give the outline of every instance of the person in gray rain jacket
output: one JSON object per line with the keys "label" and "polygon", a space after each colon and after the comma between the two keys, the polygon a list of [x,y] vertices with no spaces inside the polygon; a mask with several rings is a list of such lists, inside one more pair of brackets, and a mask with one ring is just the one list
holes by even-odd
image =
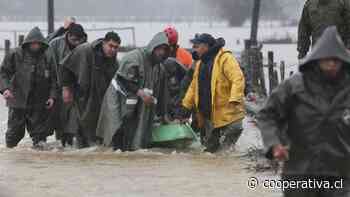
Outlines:
{"label": "person in gray rain jacket", "polygon": [[[266,104],[257,116],[259,126],[267,152],[267,158],[285,161],[282,176],[283,181],[304,182],[310,181],[311,185],[306,184],[304,188],[285,188],[284,197],[295,197],[350,196],[349,184],[350,172],[350,59],[350,55],[343,43],[341,38],[334,26],[327,28],[309,55],[301,62],[299,67],[300,73],[295,74],[284,82],[273,91]],[[316,181],[324,184],[319,188],[315,188]],[[329,190],[329,185],[334,188]],[[326,181],[330,183],[327,187]]]}
{"label": "person in gray rain jacket", "polygon": [[169,48],[168,39],[165,33],[162,32],[155,35],[147,47],[137,49],[128,53],[122,58],[119,69],[115,75],[106,93],[103,103],[97,131],[97,135],[104,139],[103,144],[107,146],[112,146],[116,149],[120,149],[124,151],[135,150],[149,147],[151,139],[151,130],[155,115],[164,116],[166,111],[167,81],[162,63],[169,57]]}

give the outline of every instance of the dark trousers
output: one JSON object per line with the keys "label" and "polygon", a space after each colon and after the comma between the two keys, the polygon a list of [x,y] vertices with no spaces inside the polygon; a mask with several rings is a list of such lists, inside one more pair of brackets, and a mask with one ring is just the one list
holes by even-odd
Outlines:
{"label": "dark trousers", "polygon": [[[214,153],[215,152],[216,152],[220,149],[229,149],[230,147],[235,145],[241,134],[243,129],[242,125],[242,121],[237,121],[220,128],[213,128],[212,123],[208,120],[205,121],[206,139],[205,141],[206,151]],[[225,137],[221,143],[220,141],[221,137]]]}
{"label": "dark trousers", "polygon": [[46,139],[47,136],[52,135],[53,131],[52,117],[52,113],[45,108],[41,109],[29,109],[9,108],[8,117],[8,127],[6,133],[6,143],[7,147],[11,148],[16,146],[25,135],[25,128],[27,130],[34,142],[38,142]]}

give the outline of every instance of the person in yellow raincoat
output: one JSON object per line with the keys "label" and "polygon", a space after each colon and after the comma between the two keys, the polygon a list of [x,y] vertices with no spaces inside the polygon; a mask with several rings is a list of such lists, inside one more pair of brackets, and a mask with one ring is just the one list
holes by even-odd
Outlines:
{"label": "person in yellow raincoat", "polygon": [[[227,150],[235,145],[242,132],[242,121],[245,117],[244,102],[244,89],[245,79],[238,62],[233,56],[231,52],[223,48],[226,41],[222,38],[216,39],[209,34],[204,33],[190,41],[197,46],[195,50],[200,58],[196,66],[192,82],[182,102],[182,107],[177,114],[179,119],[188,117],[190,110],[193,109],[198,111],[200,126],[206,130],[206,135],[204,140],[207,152],[216,152],[220,150]],[[223,139],[221,143],[221,138]]]}

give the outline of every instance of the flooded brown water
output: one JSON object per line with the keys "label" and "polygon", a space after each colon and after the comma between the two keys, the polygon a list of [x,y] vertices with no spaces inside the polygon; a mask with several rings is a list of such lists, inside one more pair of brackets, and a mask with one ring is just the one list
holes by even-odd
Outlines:
{"label": "flooded brown water", "polygon": [[132,153],[92,152],[86,153],[82,152],[68,153],[37,152],[28,150],[2,150],[0,154],[0,190],[6,192],[2,196],[11,196],[18,197],[33,196],[40,197],[49,196],[53,197],[76,196],[97,196],[101,197],[130,196],[228,196],[267,196],[280,196],[279,193],[260,188],[252,190],[247,187],[248,177],[255,176],[261,179],[272,174],[254,174],[244,169],[246,165],[245,161],[241,160],[236,156],[226,156],[183,154],[170,154],[142,152]]}

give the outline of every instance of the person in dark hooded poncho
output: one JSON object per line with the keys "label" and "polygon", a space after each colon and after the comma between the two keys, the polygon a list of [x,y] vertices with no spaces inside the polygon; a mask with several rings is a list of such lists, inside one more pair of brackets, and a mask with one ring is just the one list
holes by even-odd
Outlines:
{"label": "person in dark hooded poncho", "polygon": [[[49,50],[52,55],[54,59],[55,66],[57,73],[57,77],[58,87],[60,91],[62,88],[62,70],[61,66],[64,59],[66,57],[78,46],[86,41],[87,37],[83,27],[79,24],[72,23],[69,27],[67,33],[62,36],[56,38],[51,41]],[[77,133],[78,127],[78,120],[75,108],[72,107],[72,105],[64,105],[61,94],[58,97],[55,107],[55,112],[57,116],[55,125],[55,129],[56,139],[61,139],[63,146],[67,143],[72,146],[73,140],[73,136]]]}
{"label": "person in dark hooded poncho", "polygon": [[99,39],[90,44],[89,42],[78,46],[70,55],[66,57],[62,64],[62,75],[63,97],[64,102],[69,104],[73,102],[78,112],[79,120],[79,127],[77,137],[79,148],[87,147],[98,142],[96,136],[96,129],[103,97],[118,67],[117,55],[117,51],[121,42],[119,35],[114,32],[108,32],[103,39]]}
{"label": "person in dark hooded poncho", "polygon": [[167,86],[167,80],[162,63],[169,55],[169,49],[168,38],[164,32],[160,32],[154,36],[147,47],[137,49],[128,53],[122,58],[119,69],[115,75],[106,93],[103,103],[97,131],[97,135],[104,139],[104,145],[109,146],[113,145],[114,149],[120,149],[124,151],[131,151],[139,149],[148,148],[151,142],[151,131],[155,116],[157,115],[161,117],[165,115],[166,108]]}
{"label": "person in dark hooded poncho", "polygon": [[46,141],[46,137],[52,134],[52,125],[51,110],[54,106],[57,91],[56,86],[56,73],[52,59],[47,50],[49,46],[42,34],[39,28],[36,27],[29,32],[20,48],[13,49],[4,59],[0,69],[0,91],[6,100],[9,108],[8,127],[6,134],[6,145],[10,148],[15,147],[25,135],[25,128],[28,131],[33,141],[34,148],[42,149]]}
{"label": "person in dark hooded poncho", "polygon": [[350,70],[350,55],[337,31],[336,26],[327,28],[308,56],[302,60],[299,67],[300,73],[295,74],[284,82],[273,91],[266,104],[258,114],[258,125],[261,131],[268,158],[285,161],[283,170],[282,179],[288,181],[319,181],[329,182],[333,189],[321,188],[286,188],[283,195],[287,197],[325,196],[329,197],[336,196],[349,196],[350,158]]}

